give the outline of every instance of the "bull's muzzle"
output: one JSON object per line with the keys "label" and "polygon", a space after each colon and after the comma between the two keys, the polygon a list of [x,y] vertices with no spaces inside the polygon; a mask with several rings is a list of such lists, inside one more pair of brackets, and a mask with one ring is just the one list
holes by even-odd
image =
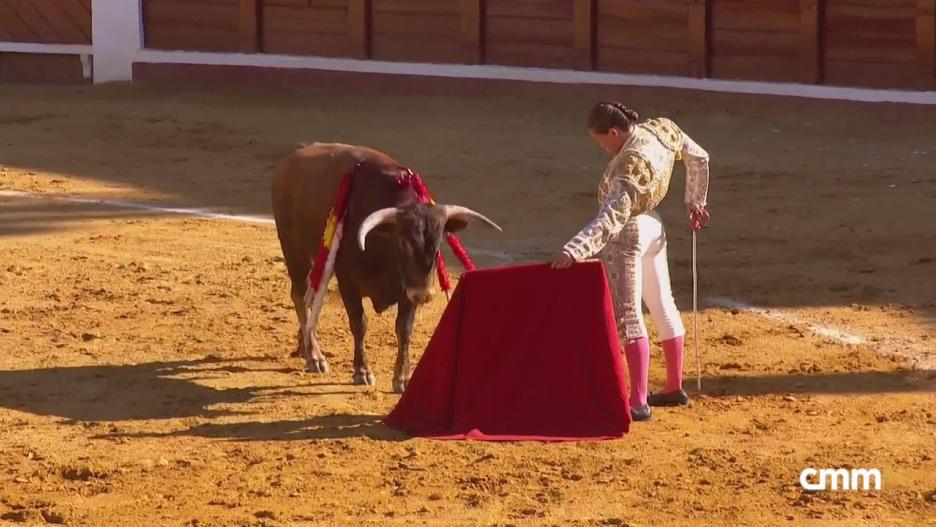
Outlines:
{"label": "bull's muzzle", "polygon": [[416,305],[423,305],[428,303],[432,300],[434,291],[430,288],[407,288],[406,293],[409,300]]}

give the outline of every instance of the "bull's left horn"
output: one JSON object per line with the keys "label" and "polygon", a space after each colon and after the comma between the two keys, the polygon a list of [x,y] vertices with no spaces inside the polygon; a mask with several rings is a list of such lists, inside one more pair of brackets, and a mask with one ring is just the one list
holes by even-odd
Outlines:
{"label": "bull's left horn", "polygon": [[379,210],[371,214],[364,220],[359,229],[358,240],[361,251],[365,250],[366,237],[373,229],[382,224],[392,224],[396,223],[398,209],[392,207]]}
{"label": "bull's left horn", "polygon": [[456,219],[464,221],[467,223],[474,219],[480,221],[489,227],[497,230],[503,232],[502,228],[490,219],[479,213],[466,207],[454,205],[444,205],[445,214],[447,219]]}

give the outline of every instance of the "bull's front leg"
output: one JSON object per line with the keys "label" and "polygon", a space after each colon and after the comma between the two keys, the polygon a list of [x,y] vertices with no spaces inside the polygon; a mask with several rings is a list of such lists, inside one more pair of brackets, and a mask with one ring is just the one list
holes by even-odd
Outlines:
{"label": "bull's front leg", "polygon": [[409,348],[416,310],[416,305],[405,296],[398,304],[398,310],[396,322],[396,330],[398,341],[398,353],[395,366],[393,382],[393,390],[397,393],[403,393],[410,378]]}
{"label": "bull's front leg", "polygon": [[364,343],[367,330],[367,317],[364,310],[361,296],[355,291],[349,291],[341,287],[341,283],[339,280],[339,290],[348,316],[350,328],[354,339],[354,368],[353,381],[355,385],[375,386],[376,378],[369,364]]}

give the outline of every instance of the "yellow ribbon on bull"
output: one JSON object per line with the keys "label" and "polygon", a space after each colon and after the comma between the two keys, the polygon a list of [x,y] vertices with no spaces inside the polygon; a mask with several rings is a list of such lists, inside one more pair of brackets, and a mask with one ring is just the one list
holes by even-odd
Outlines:
{"label": "yellow ribbon on bull", "polygon": [[336,232],[338,220],[333,210],[329,214],[323,236],[323,244],[326,248],[330,248]]}

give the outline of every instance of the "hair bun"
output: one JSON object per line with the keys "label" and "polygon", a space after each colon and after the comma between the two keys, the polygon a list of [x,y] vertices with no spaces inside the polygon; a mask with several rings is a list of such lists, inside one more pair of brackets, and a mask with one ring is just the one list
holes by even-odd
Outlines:
{"label": "hair bun", "polygon": [[639,116],[637,112],[627,107],[627,106],[620,102],[615,101],[610,103],[612,107],[613,107],[619,111],[630,121],[635,122],[639,120]]}
{"label": "hair bun", "polygon": [[637,112],[629,108],[621,102],[613,101],[605,101],[594,104],[590,113],[587,124],[588,129],[600,134],[606,134],[610,128],[619,128],[620,130],[629,131],[636,125],[639,117]]}

